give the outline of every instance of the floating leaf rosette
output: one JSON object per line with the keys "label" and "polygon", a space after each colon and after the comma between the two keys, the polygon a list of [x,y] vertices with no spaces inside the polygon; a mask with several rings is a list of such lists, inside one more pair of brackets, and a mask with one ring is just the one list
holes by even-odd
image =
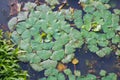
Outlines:
{"label": "floating leaf rosette", "polygon": [[[86,44],[87,44],[87,48],[92,52],[96,53],[99,57],[103,57],[110,54],[115,48],[118,49],[117,45],[120,43],[120,34],[118,37],[119,27],[119,10],[114,9],[115,13],[113,13],[109,11],[107,6],[105,6],[109,4],[105,4],[110,0],[104,0],[94,1],[84,0],[80,0],[81,4],[84,4],[83,10],[85,11],[85,14],[83,15],[82,26],[80,26],[75,23],[77,27],[78,26],[81,30],[81,34],[84,39]],[[81,20],[74,19],[78,22],[80,21],[81,24],[81,21]],[[111,46],[116,45],[116,47],[114,48]]]}
{"label": "floating leaf rosette", "polygon": [[[57,62],[59,61],[63,63],[69,63],[74,57],[75,48],[80,47],[83,45],[82,39],[80,35],[79,36],[80,32],[70,27],[70,23],[69,25],[65,20],[65,17],[63,13],[61,12],[54,11],[54,13],[47,5],[43,4],[45,5],[36,6],[31,3],[32,4],[30,8],[30,6],[28,6],[28,10],[25,12],[20,13],[17,17],[15,17],[9,21],[9,26],[12,33],[11,36],[13,42],[21,49],[26,51],[27,52],[23,54],[19,54],[18,58],[23,61],[26,62],[26,61],[30,63],[33,68],[38,71],[40,71],[51,67],[55,67],[57,66]],[[17,22],[13,23],[10,22],[14,20],[17,18]],[[27,4],[31,4],[29,3],[27,3],[25,7],[26,8],[27,8]],[[22,14],[26,14],[28,15],[21,16],[23,15]],[[24,17],[25,16],[27,17]],[[74,36],[75,35],[77,36]],[[80,40],[82,41],[79,41]],[[50,67],[47,67],[48,66]]]}

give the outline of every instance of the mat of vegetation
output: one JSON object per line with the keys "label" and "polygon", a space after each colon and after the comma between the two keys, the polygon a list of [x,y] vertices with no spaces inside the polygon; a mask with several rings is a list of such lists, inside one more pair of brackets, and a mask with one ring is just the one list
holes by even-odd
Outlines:
{"label": "mat of vegetation", "polygon": [[[25,4],[23,8],[24,11],[20,11],[17,16],[13,17],[9,22],[8,25],[11,32],[11,38],[14,44],[18,46],[18,48],[25,51],[26,52],[19,53],[18,56],[19,60],[23,61],[24,62],[29,62],[31,66],[34,70],[39,71],[45,70],[44,75],[46,76],[43,78],[39,80],[64,80],[68,78],[70,79],[68,80],[97,80],[97,77],[91,74],[89,74],[85,77],[81,76],[81,74],[79,70],[74,70],[73,74],[70,69],[65,66],[65,64],[67,64],[71,62],[75,65],[79,62],[75,57],[75,52],[77,48],[81,48],[84,46],[86,47],[85,51],[90,51],[97,55],[101,58],[110,55],[111,52],[114,52],[119,58],[120,54],[120,26],[119,22],[120,10],[118,9],[114,9],[114,12],[109,11],[111,5],[107,4],[109,0],[80,0],[80,5],[81,5],[83,9],[82,10],[72,9],[74,8],[62,9],[62,7],[67,3],[63,3],[59,8],[59,10],[54,10],[56,6],[54,6],[60,4],[58,0],[45,0],[45,4],[38,5],[35,3],[30,2],[26,3]],[[100,72],[100,76],[102,76],[98,79],[105,80],[117,80],[117,75],[113,73],[108,73],[107,75],[106,71],[102,70]]]}

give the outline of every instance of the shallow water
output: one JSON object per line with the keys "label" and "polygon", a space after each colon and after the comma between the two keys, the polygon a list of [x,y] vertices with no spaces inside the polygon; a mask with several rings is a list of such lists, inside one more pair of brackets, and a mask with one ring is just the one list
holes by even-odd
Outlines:
{"label": "shallow water", "polygon": [[[89,73],[93,73],[97,75],[98,75],[99,71],[102,69],[106,70],[108,72],[113,72],[117,73],[120,72],[120,68],[116,68],[115,65],[117,62],[116,56],[115,56],[113,52],[110,56],[107,57],[101,58],[100,58],[94,53],[87,52],[87,53],[82,50],[83,49],[79,50],[81,49],[76,49],[76,50],[75,54],[77,59],[79,59],[79,64],[76,65],[76,69],[82,71],[80,72],[84,75],[88,73],[89,71]],[[10,5],[8,1],[9,0],[1,0],[0,5],[0,29],[4,29],[2,30],[6,31],[8,30],[7,26],[8,20],[12,17],[10,16],[9,15],[10,9]],[[29,65],[29,63],[25,63],[21,62],[19,63],[22,69],[24,70],[28,70],[29,76],[30,74],[29,80],[37,80],[39,78],[44,76],[44,71],[40,72],[37,72],[32,69]],[[81,9],[81,7],[77,4],[78,0],[68,0],[69,7],[70,5],[73,8],[77,9]],[[120,0],[111,0],[111,3],[112,1],[115,5],[116,3],[116,7],[113,8],[119,8],[120,10],[120,4],[119,6]],[[68,66],[68,68],[72,69],[73,72],[74,68],[74,65],[70,63],[66,66]],[[19,2],[22,2],[33,1],[35,0],[19,0]],[[119,79],[117,80],[120,80],[120,76]]]}

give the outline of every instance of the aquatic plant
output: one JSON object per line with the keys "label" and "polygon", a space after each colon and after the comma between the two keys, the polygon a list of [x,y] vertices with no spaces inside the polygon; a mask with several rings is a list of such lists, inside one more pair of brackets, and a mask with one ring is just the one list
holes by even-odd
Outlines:
{"label": "aquatic plant", "polygon": [[27,71],[22,71],[20,67],[19,66],[18,62],[17,55],[19,51],[19,49],[15,48],[14,49],[14,45],[12,45],[10,41],[5,39],[3,39],[3,33],[1,29],[0,32],[0,80],[17,80],[15,79],[20,80],[27,80],[27,74],[28,76]]}
{"label": "aquatic plant", "polygon": [[[81,31],[81,35],[82,35],[84,39],[86,44],[87,44],[88,49],[92,52],[96,53],[98,56],[103,57],[110,54],[111,52],[112,51],[118,48],[119,47],[117,47],[120,42],[120,35],[118,35],[120,25],[119,27],[119,16],[118,14],[119,10],[118,12],[116,11],[118,13],[113,13],[108,10],[109,9],[108,4],[103,4],[106,3],[110,0],[104,1],[105,0],[101,1],[102,0],[98,1],[87,1],[87,0],[84,2],[84,0],[83,1],[83,2],[80,2],[84,5],[83,9],[85,12],[84,16],[83,14],[82,26],[80,27]],[[114,48],[111,46],[116,45],[116,47]]]}
{"label": "aquatic plant", "polygon": [[106,76],[106,72],[107,73],[105,70],[101,70],[99,74],[101,75],[99,76]]}
{"label": "aquatic plant", "polygon": [[[54,80],[58,79],[54,76],[50,74],[50,77],[48,72],[52,70],[58,72],[55,67],[59,66],[59,63],[66,64],[70,62],[71,62],[71,60],[74,65],[78,63],[78,61],[72,61],[74,59],[76,48],[81,48],[86,45],[86,49],[92,52],[97,54],[100,57],[104,57],[108,55],[112,52],[118,53],[120,44],[120,36],[119,32],[120,30],[119,19],[120,11],[116,8],[113,13],[109,11],[110,5],[106,3],[110,0],[80,0],[81,5],[83,9],[84,10],[73,10],[72,8],[66,9],[61,9],[58,11],[54,11],[54,5],[59,4],[59,0],[55,0],[49,1],[51,0],[45,0],[46,4],[39,5],[39,6],[34,3],[29,2],[25,4],[24,9],[27,11],[22,11],[17,15],[19,16],[14,17],[9,21],[8,25],[11,32],[11,38],[14,44],[16,44],[18,47],[27,52],[21,53],[17,56],[21,61],[28,62],[29,62],[33,69],[37,71],[48,70],[45,74],[46,76],[47,74],[48,78],[47,80]],[[73,75],[67,76],[72,80],[74,80],[75,76],[76,75],[80,75],[80,72],[75,70],[75,75]],[[93,74],[91,78],[95,78]],[[63,71],[65,68],[64,69],[59,71]],[[58,75],[62,75],[61,73]],[[73,25],[71,23],[72,21]],[[42,79],[45,80],[45,78]],[[64,80],[64,76],[63,79]]]}
{"label": "aquatic plant", "polygon": [[[58,72],[55,68],[54,70],[52,69],[48,69],[50,70],[46,70],[45,73],[45,74],[49,74],[45,76],[47,77],[45,79],[45,77],[38,79],[41,80],[117,80],[117,75],[114,73],[108,73],[108,74],[103,76],[103,75],[98,78],[94,75],[92,74],[88,74],[85,76],[83,76],[81,75],[79,70],[76,70],[73,75],[72,72],[70,69],[63,70],[65,71],[62,73]],[[105,73],[103,71],[102,69],[102,73]]]}
{"label": "aquatic plant", "polygon": [[[56,67],[58,61],[60,61],[63,63],[67,63],[71,61],[74,56],[74,52],[76,47],[74,46],[75,44],[75,40],[74,42],[70,35],[74,32],[73,30],[67,22],[66,22],[64,17],[61,12],[56,12],[58,11],[53,12],[48,6],[44,4],[45,5],[36,6],[36,10],[34,10],[34,7],[28,11],[22,14],[28,14],[29,11],[29,15],[24,15],[22,19],[22,17],[20,17],[21,19],[18,17],[21,13],[16,17],[15,17],[9,21],[9,28],[12,32],[12,33],[11,37],[13,42],[18,45],[19,48],[24,50],[27,52],[23,54],[19,54],[18,58],[23,61],[29,61],[32,67],[35,68],[39,71],[45,69],[48,64],[50,68],[51,67]],[[14,23],[13,22],[14,19],[16,19],[20,21],[18,21]],[[70,49],[74,50],[71,53]],[[37,66],[41,69],[37,69],[38,67]],[[25,5],[29,4],[31,3],[28,3]],[[24,17],[29,16],[26,18]],[[73,47],[71,46],[72,44],[73,46]],[[52,65],[52,66],[49,65],[53,64]]]}

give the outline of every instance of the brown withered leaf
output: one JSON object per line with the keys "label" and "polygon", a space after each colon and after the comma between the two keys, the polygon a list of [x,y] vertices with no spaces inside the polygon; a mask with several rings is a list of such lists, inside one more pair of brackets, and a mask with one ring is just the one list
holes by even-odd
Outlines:
{"label": "brown withered leaf", "polygon": [[57,67],[58,71],[63,71],[68,67],[62,63],[59,63]]}
{"label": "brown withered leaf", "polygon": [[9,1],[10,5],[10,14],[8,15],[12,16],[18,14],[21,10],[21,4],[17,2],[19,1],[15,0],[11,0]]}
{"label": "brown withered leaf", "polygon": [[67,3],[64,3],[58,7],[59,12],[66,4]]}

